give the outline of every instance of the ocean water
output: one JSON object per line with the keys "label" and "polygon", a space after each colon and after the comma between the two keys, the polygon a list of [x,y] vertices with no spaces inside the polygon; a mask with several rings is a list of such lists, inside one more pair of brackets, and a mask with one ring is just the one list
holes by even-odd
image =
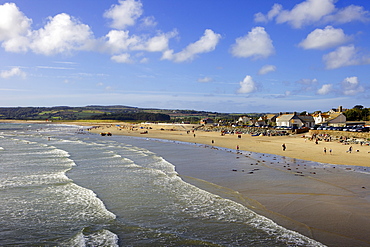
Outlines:
{"label": "ocean water", "polygon": [[[0,246],[320,246],[321,244],[296,232],[284,228],[276,224],[271,220],[232,200],[223,198],[183,181],[175,167],[188,162],[198,165],[203,163],[238,162],[237,159],[222,160],[217,154],[224,154],[227,150],[212,150],[213,156],[204,152],[204,156],[199,154],[199,147],[182,144],[172,145],[168,142],[120,136],[104,137],[84,131],[78,126],[38,124],[0,124]],[[180,155],[185,149],[188,159]]]}

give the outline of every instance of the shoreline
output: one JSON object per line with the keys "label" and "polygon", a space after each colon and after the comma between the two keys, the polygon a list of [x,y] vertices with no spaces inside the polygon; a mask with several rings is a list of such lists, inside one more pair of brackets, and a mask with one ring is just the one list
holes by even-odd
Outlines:
{"label": "shoreline", "polygon": [[[299,135],[289,136],[254,136],[243,134],[239,139],[238,134],[230,135],[222,135],[218,132],[210,132],[193,130],[194,125],[140,124],[135,125],[122,123],[104,124],[97,125],[88,131],[98,134],[104,132],[114,135],[121,135],[145,138],[166,140],[196,144],[201,148],[219,149],[218,147],[229,149],[232,154],[241,161],[245,158],[247,163],[250,157],[257,162],[252,166],[246,164],[241,167],[218,167],[213,164],[200,167],[196,165],[192,166],[187,164],[176,166],[176,170],[185,181],[207,191],[243,204],[286,228],[300,233],[329,246],[370,246],[370,236],[366,233],[370,226],[370,183],[367,172],[363,174],[354,170],[354,166],[369,167],[370,147],[353,144],[353,153],[347,153],[349,146],[336,142],[320,142],[316,145],[314,141],[306,140]],[[286,144],[286,151],[282,150],[282,143]],[[279,164],[272,165],[275,160],[280,160]],[[316,162],[321,165],[310,165],[311,162]],[[327,154],[322,150],[326,146]],[[325,164],[333,165],[329,169]],[[252,158],[248,152],[254,153]],[[216,186],[209,186],[210,182]],[[344,165],[341,167],[335,165]]]}
{"label": "shoreline", "polygon": [[[93,133],[109,132],[113,135],[121,135],[162,139],[202,144],[207,145],[235,150],[239,148],[240,151],[247,151],[259,153],[271,154],[304,160],[337,165],[362,166],[370,167],[370,146],[357,144],[345,145],[336,141],[327,142],[321,141],[316,145],[314,141],[310,141],[306,133],[286,136],[252,136],[248,134],[231,134],[221,135],[220,132],[193,131],[192,127],[197,125],[145,124],[132,125],[125,123],[95,123],[91,125],[100,126],[89,130]],[[284,152],[282,146],[285,143],[286,149]],[[352,145],[352,152],[347,152]],[[301,137],[306,134],[306,138]],[[123,126],[118,128],[116,125]]]}
{"label": "shoreline", "polygon": [[[180,142],[195,144],[201,148],[214,149],[218,147],[229,149],[230,158],[240,160],[240,166],[232,167],[228,164],[207,164],[200,166],[187,161],[192,157],[184,157],[184,161],[175,168],[183,180],[207,191],[240,203],[252,209],[257,213],[266,217],[286,228],[300,233],[329,246],[370,246],[370,236],[366,233],[370,227],[370,186],[369,173],[365,169],[369,167],[370,147],[357,144],[352,144],[354,152],[348,154],[348,146],[335,142],[321,142],[317,144],[313,141],[306,140],[299,135],[291,136],[251,136],[244,133],[239,139],[237,135],[221,135],[217,132],[193,131],[195,125],[143,124],[83,122],[45,122],[49,124],[59,124],[85,126],[84,131],[98,134],[103,132],[118,135],[174,141],[174,145]],[[354,165],[363,167],[365,173],[354,171]],[[281,144],[286,143],[287,150],[283,151]],[[327,147],[327,153],[323,153],[323,147]],[[329,149],[334,151],[329,155]],[[324,164],[334,164],[328,167]],[[239,152],[235,147],[239,145]],[[345,165],[339,168],[338,164]],[[252,165],[250,159],[254,160]],[[318,161],[316,165],[311,164]],[[107,136],[102,138],[111,138]]]}
{"label": "shoreline", "polygon": [[[62,124],[94,127],[89,129],[90,132],[98,134],[104,132],[110,133],[113,135],[121,135],[170,140],[201,144],[230,149],[234,150],[247,151],[258,153],[271,154],[304,160],[337,165],[360,166],[370,167],[370,146],[357,144],[345,145],[336,141],[326,142],[320,141],[316,145],[314,141],[309,140],[307,133],[284,136],[252,136],[248,134],[241,134],[239,139],[237,134],[230,134],[222,135],[218,132],[211,131],[193,130],[200,125],[190,124],[156,124],[150,123],[132,124],[125,122],[73,121],[59,122],[51,122],[28,120],[0,120],[0,122],[9,123],[30,123],[53,124]],[[282,146],[285,143],[286,149],[284,152]],[[352,152],[347,152],[352,145]],[[307,138],[303,138],[304,134]]]}

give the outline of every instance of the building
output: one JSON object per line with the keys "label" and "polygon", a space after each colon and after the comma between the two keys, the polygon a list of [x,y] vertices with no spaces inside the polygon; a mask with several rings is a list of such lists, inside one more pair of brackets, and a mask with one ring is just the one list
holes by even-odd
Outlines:
{"label": "building", "polygon": [[313,117],[310,115],[297,115],[297,113],[295,112],[291,114],[284,114],[280,113],[278,117],[276,119],[276,125],[279,126],[289,127],[296,128],[308,127],[309,128],[313,127],[315,125],[315,121]]}
{"label": "building", "polygon": [[346,125],[346,117],[343,113],[337,112],[339,113],[334,113],[330,114],[328,118],[323,122],[320,124],[325,125],[336,127],[341,127]]}
{"label": "building", "polygon": [[313,115],[315,122],[316,125],[325,125],[329,126],[338,127],[345,126],[346,124],[346,116],[341,112],[335,112],[331,111],[327,113],[320,113]]}
{"label": "building", "polygon": [[201,124],[213,124],[214,122],[214,120],[210,118],[205,118],[201,120],[200,123]]}
{"label": "building", "polygon": [[276,121],[276,119],[277,115],[275,114],[267,114],[263,116],[262,116],[257,119],[256,125],[259,126],[271,125],[275,125]]}
{"label": "building", "polygon": [[239,124],[248,125],[251,119],[247,116],[243,116],[239,117],[239,118],[237,122]]}

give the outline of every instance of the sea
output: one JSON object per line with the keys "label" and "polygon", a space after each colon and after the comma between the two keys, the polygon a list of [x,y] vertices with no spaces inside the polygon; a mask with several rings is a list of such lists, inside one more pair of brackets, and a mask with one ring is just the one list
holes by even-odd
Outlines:
{"label": "sea", "polygon": [[143,138],[120,136],[102,136],[85,131],[87,127],[51,124],[40,124],[0,123],[0,246],[265,246],[323,246],[319,242],[278,225],[271,220],[256,213],[250,208],[235,201],[212,193],[185,181],[178,172],[177,166],[189,163],[196,165],[239,162],[238,158],[227,158],[231,150],[203,148],[195,145]]}

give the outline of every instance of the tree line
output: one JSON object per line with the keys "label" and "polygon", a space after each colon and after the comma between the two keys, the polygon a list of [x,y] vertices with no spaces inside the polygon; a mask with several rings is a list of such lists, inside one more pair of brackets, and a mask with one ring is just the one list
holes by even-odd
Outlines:
{"label": "tree line", "polygon": [[166,114],[158,113],[137,112],[133,113],[120,112],[118,113],[106,113],[92,116],[91,118],[94,120],[110,120],[131,121],[138,121],[136,120],[145,121],[168,121],[170,120],[170,116]]}

